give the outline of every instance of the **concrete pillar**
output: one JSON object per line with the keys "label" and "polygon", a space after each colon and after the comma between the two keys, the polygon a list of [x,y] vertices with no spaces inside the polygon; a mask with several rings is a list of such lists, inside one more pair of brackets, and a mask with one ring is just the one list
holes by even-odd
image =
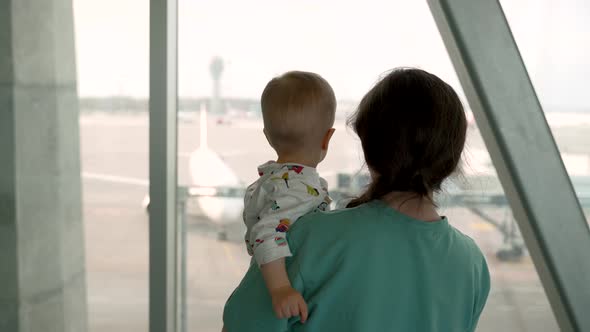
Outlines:
{"label": "concrete pillar", "polygon": [[0,331],[13,332],[82,332],[87,330],[83,226],[81,214],[81,191],[78,112],[72,0],[1,0],[0,5]]}

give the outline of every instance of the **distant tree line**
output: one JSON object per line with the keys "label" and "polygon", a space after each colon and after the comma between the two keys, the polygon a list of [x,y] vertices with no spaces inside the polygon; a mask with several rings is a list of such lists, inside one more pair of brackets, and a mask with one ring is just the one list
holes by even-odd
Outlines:
{"label": "distant tree line", "polygon": [[[82,112],[94,111],[109,112],[147,112],[149,106],[149,102],[147,98],[140,98],[120,96],[114,96],[112,97],[81,97],[79,100],[79,107]],[[259,100],[240,98],[223,98],[221,111],[226,111],[231,110],[249,112],[257,112],[261,109]],[[179,98],[179,109],[185,111],[198,111],[202,104],[208,105],[210,102],[210,98]]]}
{"label": "distant tree line", "polygon": [[[140,98],[124,96],[113,96],[109,97],[81,97],[79,101],[80,112],[147,112],[149,107],[148,98]],[[222,98],[221,108],[221,112],[232,111],[254,112],[257,113],[261,112],[260,103],[259,99],[239,98],[227,97],[229,98]],[[179,100],[179,109],[183,111],[199,111],[202,104],[209,105],[211,98],[185,98],[181,97]],[[338,100],[338,109],[348,112],[356,108],[357,102],[345,100]]]}

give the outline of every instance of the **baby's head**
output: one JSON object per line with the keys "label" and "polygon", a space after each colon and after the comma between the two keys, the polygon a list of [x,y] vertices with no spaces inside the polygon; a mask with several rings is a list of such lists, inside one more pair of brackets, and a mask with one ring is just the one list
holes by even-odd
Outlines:
{"label": "baby's head", "polygon": [[334,92],[326,80],[317,74],[309,72],[291,71],[273,79],[266,86],[261,97],[262,112],[264,121],[264,132],[270,144],[275,150],[279,157],[279,162],[295,162],[315,166],[325,157],[330,139],[334,131],[332,127],[335,119],[336,101]]}

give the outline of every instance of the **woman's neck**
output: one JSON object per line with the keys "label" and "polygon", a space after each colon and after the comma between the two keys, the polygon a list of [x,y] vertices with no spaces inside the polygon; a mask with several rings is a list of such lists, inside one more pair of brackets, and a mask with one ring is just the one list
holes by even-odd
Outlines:
{"label": "woman's neck", "polygon": [[412,218],[426,222],[432,222],[439,221],[441,218],[436,211],[436,207],[432,199],[432,194],[425,197],[412,192],[390,192],[390,193],[382,197],[382,200],[393,209]]}

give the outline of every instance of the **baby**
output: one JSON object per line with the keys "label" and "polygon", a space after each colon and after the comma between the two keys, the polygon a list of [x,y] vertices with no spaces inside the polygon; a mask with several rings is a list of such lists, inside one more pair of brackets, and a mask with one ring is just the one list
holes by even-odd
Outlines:
{"label": "baby", "polygon": [[307,306],[301,295],[290,285],[285,266],[285,257],[292,256],[286,238],[288,230],[298,218],[311,211],[326,210],[331,201],[328,194],[326,181],[319,176],[315,168],[326,156],[329,143],[334,131],[333,125],[335,117],[336,101],[334,93],[327,81],[315,73],[293,71],[271,80],[264,89],[261,99],[265,135],[270,145],[278,155],[277,161],[270,161],[258,167],[260,178],[247,189],[245,198],[244,221],[247,227],[245,239],[249,254],[253,255],[260,268],[271,296],[274,310],[278,318],[287,318],[299,316],[302,322],[307,321]]}

